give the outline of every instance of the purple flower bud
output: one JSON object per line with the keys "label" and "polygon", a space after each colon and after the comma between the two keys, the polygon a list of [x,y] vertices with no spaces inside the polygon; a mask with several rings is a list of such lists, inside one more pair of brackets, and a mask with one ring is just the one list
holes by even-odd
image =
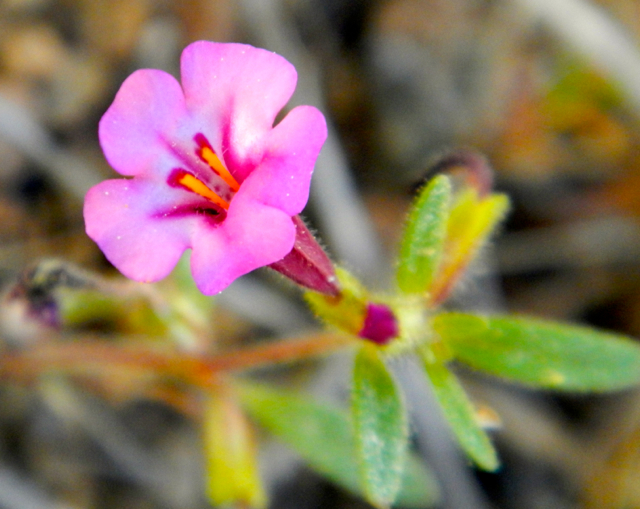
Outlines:
{"label": "purple flower bud", "polygon": [[268,266],[300,285],[316,292],[331,296],[338,296],[340,292],[333,264],[299,216],[292,217],[296,228],[296,238],[293,249],[281,260]]}
{"label": "purple flower bud", "polygon": [[386,345],[394,338],[398,336],[399,332],[398,322],[392,310],[387,306],[383,304],[372,303],[368,303],[366,313],[364,324],[358,335],[362,338],[369,340],[379,345]]}

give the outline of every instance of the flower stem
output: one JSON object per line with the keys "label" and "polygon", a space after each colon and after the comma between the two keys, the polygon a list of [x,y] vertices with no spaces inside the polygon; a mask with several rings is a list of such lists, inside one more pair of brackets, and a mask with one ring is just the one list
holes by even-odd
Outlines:
{"label": "flower stem", "polygon": [[73,343],[43,344],[22,352],[4,354],[0,359],[0,377],[16,379],[29,379],[47,371],[61,371],[70,373],[92,375],[103,370],[126,368],[133,370],[150,371],[159,375],[172,376],[201,387],[205,388],[211,385],[219,374],[231,371],[255,369],[264,366],[291,362],[323,355],[342,348],[349,344],[349,338],[335,334],[319,333],[297,341],[293,340],[285,340],[210,356],[198,356],[177,352],[163,352],[143,347],[127,347],[90,341]]}

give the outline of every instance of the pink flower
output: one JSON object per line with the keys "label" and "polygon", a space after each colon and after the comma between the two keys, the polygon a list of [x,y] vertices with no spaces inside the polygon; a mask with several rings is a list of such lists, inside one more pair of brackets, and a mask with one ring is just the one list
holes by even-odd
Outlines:
{"label": "pink flower", "polygon": [[100,247],[106,256],[125,276],[138,281],[156,281],[168,275],[186,249],[192,248],[191,267],[196,284],[204,294],[213,294],[222,290],[238,277],[254,269],[279,261],[292,250],[297,232],[292,217],[300,213],[307,202],[312,171],[326,134],[325,119],[318,110],[309,106],[296,107],[274,127],[275,118],[293,93],[297,78],[295,68],[279,55],[246,45],[198,41],[184,49],[181,60],[182,86],[164,71],[147,69],[134,72],[124,83],[99,124],[99,137],[106,159],[116,171],[127,178],[105,181],[92,188],[86,196],[84,212],[87,233]]}

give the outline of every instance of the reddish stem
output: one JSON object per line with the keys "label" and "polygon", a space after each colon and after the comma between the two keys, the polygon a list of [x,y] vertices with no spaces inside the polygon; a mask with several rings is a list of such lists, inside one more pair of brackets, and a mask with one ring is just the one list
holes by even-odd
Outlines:
{"label": "reddish stem", "polygon": [[207,357],[174,352],[162,352],[140,347],[133,348],[93,342],[59,343],[55,344],[47,343],[19,353],[8,353],[0,357],[0,377],[22,378],[36,376],[46,370],[58,370],[82,373],[95,374],[95,370],[125,367],[135,370],[151,371],[159,375],[174,376],[199,386],[208,387],[214,380],[217,374],[230,371],[253,369],[263,366],[280,363],[286,363],[317,356],[337,350],[349,344],[349,338],[333,334],[317,334],[298,341],[287,340]]}

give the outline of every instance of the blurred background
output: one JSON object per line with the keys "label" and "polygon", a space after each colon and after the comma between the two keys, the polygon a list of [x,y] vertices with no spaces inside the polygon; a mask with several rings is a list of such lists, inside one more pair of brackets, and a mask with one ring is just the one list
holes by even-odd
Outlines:
{"label": "blurred background", "polygon": [[[299,84],[291,104],[318,105],[330,123],[330,136],[317,165],[307,216],[334,257],[379,291],[390,287],[393,255],[412,193],[436,158],[454,148],[472,148],[485,154],[496,171],[496,188],[512,196],[513,209],[503,229],[457,294],[454,304],[463,309],[516,312],[585,323],[640,338],[640,2],[633,0],[79,0],[0,0],[0,280],[5,288],[0,309],[0,339],[6,351],[52,340],[57,290],[101,277],[119,278],[83,230],[82,197],[91,185],[115,175],[103,158],[97,139],[97,124],[125,77],[138,68],[161,68],[177,76],[181,49],[194,39],[245,42],[281,53],[298,68]],[[48,380],[26,380],[0,371],[0,509],[55,508],[206,508],[197,426],[188,415],[160,401],[136,396],[106,380],[69,384]],[[562,396],[529,391],[470,373],[460,372],[478,403],[496,412],[494,436],[505,466],[496,475],[474,472],[452,451],[439,463],[438,443],[449,441],[445,431],[416,430],[417,442],[443,483],[442,507],[551,508],[640,508],[640,394],[633,392],[603,396]],[[208,340],[223,348],[270,337],[296,334],[315,326],[294,292],[261,273],[240,280],[218,299]],[[313,474],[279,449],[277,468],[265,469],[274,507],[368,507]],[[313,364],[298,368],[315,393],[343,391],[344,379],[332,377],[339,363],[329,367]],[[108,323],[84,323],[82,331],[125,334],[131,331],[115,318]]]}

